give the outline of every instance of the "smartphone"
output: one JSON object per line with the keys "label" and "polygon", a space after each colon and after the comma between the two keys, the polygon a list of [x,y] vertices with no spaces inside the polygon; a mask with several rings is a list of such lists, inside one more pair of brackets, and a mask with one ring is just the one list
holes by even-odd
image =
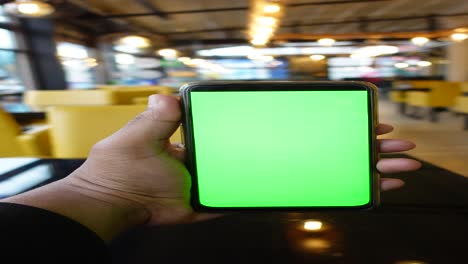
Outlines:
{"label": "smartphone", "polygon": [[290,210],[334,208],[367,209],[375,207],[379,201],[379,182],[375,167],[377,158],[375,129],[377,125],[376,86],[365,82],[201,82],[184,85],[181,89],[181,100],[184,112],[183,117],[184,141],[187,153],[186,162],[192,178],[191,201],[193,208],[198,211],[265,210]]}

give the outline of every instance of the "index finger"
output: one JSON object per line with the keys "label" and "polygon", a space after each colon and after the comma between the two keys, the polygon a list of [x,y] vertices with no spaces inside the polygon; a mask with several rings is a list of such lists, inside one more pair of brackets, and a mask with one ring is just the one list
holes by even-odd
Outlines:
{"label": "index finger", "polygon": [[394,129],[393,126],[387,124],[383,124],[381,123],[377,126],[376,130],[376,134],[379,135],[390,133]]}

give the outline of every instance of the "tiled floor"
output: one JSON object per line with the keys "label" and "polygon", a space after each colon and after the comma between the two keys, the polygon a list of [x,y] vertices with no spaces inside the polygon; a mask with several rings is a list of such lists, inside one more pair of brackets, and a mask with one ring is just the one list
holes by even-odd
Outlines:
{"label": "tiled floor", "polygon": [[388,138],[398,138],[410,140],[417,144],[417,148],[408,152],[411,155],[464,176],[468,177],[468,131],[462,129],[463,122],[462,117],[446,112],[441,113],[439,122],[433,124],[427,120],[418,120],[403,116],[397,112],[397,105],[387,101],[381,101],[379,104],[379,114],[380,122],[395,125],[395,130],[390,134],[383,137]]}

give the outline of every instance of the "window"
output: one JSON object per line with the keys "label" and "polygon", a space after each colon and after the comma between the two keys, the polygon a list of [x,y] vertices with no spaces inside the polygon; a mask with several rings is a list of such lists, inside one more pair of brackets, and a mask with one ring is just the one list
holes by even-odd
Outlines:
{"label": "window", "polygon": [[7,16],[6,16],[2,6],[0,6],[0,23],[7,23],[11,22],[11,19]]}
{"label": "window", "polygon": [[[21,34],[0,27],[0,93],[14,93],[23,91],[25,87],[23,77],[26,76],[30,76],[29,66],[25,52],[26,51],[20,49],[17,37],[21,37]],[[0,14],[0,20],[2,17],[0,12]]]}
{"label": "window", "polygon": [[64,42],[62,42],[57,44],[57,52],[64,70],[66,78],[69,88],[74,89],[82,89],[93,88],[96,82],[95,75],[95,67],[97,66],[97,62],[95,58],[90,57],[88,50],[85,46]]}

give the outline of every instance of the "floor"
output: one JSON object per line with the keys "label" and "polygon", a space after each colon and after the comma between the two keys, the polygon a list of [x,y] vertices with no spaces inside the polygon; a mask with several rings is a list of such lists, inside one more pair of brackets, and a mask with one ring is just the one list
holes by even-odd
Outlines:
{"label": "floor", "polygon": [[414,142],[418,146],[413,150],[409,151],[408,154],[464,176],[468,178],[468,131],[463,129],[463,122],[462,117],[456,116],[452,113],[448,112],[441,113],[438,123],[431,123],[428,119],[422,120],[415,119],[401,115],[398,111],[398,106],[391,102],[383,100],[379,102],[379,117],[381,123],[392,124],[396,130],[382,138],[397,138],[406,139]]}

